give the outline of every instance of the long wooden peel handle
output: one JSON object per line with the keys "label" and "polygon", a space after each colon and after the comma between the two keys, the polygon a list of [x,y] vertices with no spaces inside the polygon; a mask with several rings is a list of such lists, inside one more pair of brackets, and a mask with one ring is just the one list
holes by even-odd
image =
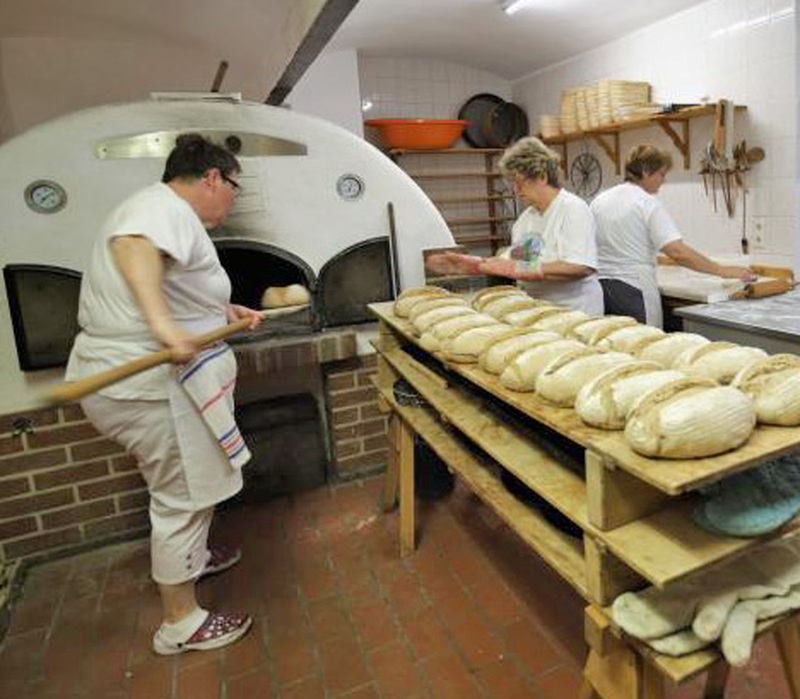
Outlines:
{"label": "long wooden peel handle", "polygon": [[[60,384],[51,389],[47,395],[47,401],[52,404],[76,401],[100,389],[148,369],[171,361],[173,357],[173,350],[165,349],[145,356],[86,378]],[[196,337],[197,342],[201,347],[211,344],[243,330],[249,326],[251,319],[242,319]]]}

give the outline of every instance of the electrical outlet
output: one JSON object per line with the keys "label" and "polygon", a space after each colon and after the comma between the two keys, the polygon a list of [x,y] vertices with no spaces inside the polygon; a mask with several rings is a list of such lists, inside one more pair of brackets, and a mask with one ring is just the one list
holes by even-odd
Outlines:
{"label": "electrical outlet", "polygon": [[767,238],[765,228],[762,222],[756,222],[753,226],[752,232],[749,237],[753,251],[765,251],[767,248]]}

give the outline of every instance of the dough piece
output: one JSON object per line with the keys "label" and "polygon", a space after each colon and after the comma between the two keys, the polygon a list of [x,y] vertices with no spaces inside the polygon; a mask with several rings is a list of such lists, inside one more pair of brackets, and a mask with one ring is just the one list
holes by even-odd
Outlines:
{"label": "dough piece", "polygon": [[566,353],[551,361],[540,373],[536,381],[535,388],[537,394],[555,405],[562,407],[572,407],[582,386],[607,370],[634,361],[630,355],[618,352],[605,352],[593,347],[585,347]]}
{"label": "dough piece", "polygon": [[493,374],[500,375],[510,362],[525,350],[562,339],[557,333],[542,331],[530,331],[520,330],[521,335],[504,339],[494,343],[484,350],[479,359],[479,364],[482,369]]}
{"label": "dough piece", "polygon": [[516,285],[496,285],[484,288],[475,293],[470,300],[470,303],[474,306],[476,302],[477,302],[488,295],[493,295],[499,293],[519,293],[523,291]]}
{"label": "dough piece", "polygon": [[310,293],[303,285],[297,284],[293,284],[285,287],[269,287],[265,290],[261,300],[261,307],[267,309],[308,304],[310,300]]}
{"label": "dough piece", "polygon": [[747,441],[755,425],[755,413],[749,398],[739,390],[728,386],[718,386],[710,379],[684,378],[671,382],[645,394],[635,403],[628,417],[624,434],[627,442],[634,450],[646,456],[668,458],[699,458],[722,453],[736,448]]}
{"label": "dough piece", "polygon": [[514,311],[507,313],[503,316],[503,321],[512,325],[519,327],[527,327],[539,320],[553,314],[568,312],[568,308],[545,304],[521,310]]}
{"label": "dough piece", "polygon": [[634,344],[630,352],[641,359],[655,361],[667,368],[672,368],[674,362],[681,353],[692,347],[708,344],[709,340],[699,334],[676,332],[667,334],[663,337],[645,338]]}
{"label": "dough piece", "polygon": [[457,316],[436,323],[421,335],[419,342],[420,346],[430,352],[441,351],[443,342],[473,328],[492,326],[500,324],[497,320],[485,314],[475,312],[470,315]]}
{"label": "dough piece", "polygon": [[729,384],[738,372],[755,362],[767,358],[767,353],[763,350],[755,347],[743,346],[728,342],[711,342],[706,344],[687,349],[674,361],[674,368],[682,371],[688,375],[703,378],[710,378],[722,384]]}
{"label": "dough piece", "polygon": [[533,308],[537,306],[536,302],[528,296],[517,297],[513,295],[497,298],[493,298],[481,308],[481,312],[494,316],[496,318],[501,319],[507,314],[514,311],[529,309]]}
{"label": "dough piece", "polygon": [[495,291],[485,293],[479,297],[473,299],[471,305],[477,310],[482,311],[490,303],[501,298],[507,298],[511,297],[516,298],[530,298],[526,292],[518,288],[501,288]]}
{"label": "dough piece", "polygon": [[418,301],[419,297],[432,297],[453,295],[448,291],[440,287],[432,286],[424,286],[422,287],[416,287],[408,289],[402,292],[397,298],[394,305],[394,314],[400,317],[407,317],[410,307],[414,305]]}
{"label": "dough piece", "polygon": [[800,426],[800,356],[789,354],[777,354],[749,365],[741,370],[734,379],[731,385],[738,388],[751,398],[755,407],[757,418],[760,423],[787,426]]}
{"label": "dough piece", "polygon": [[408,313],[408,318],[413,324],[417,317],[426,312],[433,309],[448,306],[467,306],[466,300],[456,295],[448,295],[446,296],[429,298],[425,297],[418,302],[410,306]]}
{"label": "dough piece", "polygon": [[441,347],[444,356],[446,360],[459,363],[476,363],[480,354],[492,343],[518,334],[518,329],[502,324],[473,328],[443,341]]}
{"label": "dough piece", "polygon": [[637,321],[634,318],[626,316],[614,316],[612,315],[588,320],[572,328],[569,336],[578,339],[587,344],[593,345],[603,339],[612,332],[621,328],[638,325]]}
{"label": "dough piece", "polygon": [[543,330],[556,332],[566,337],[570,330],[577,325],[585,322],[592,317],[583,312],[579,311],[571,311],[567,310],[565,313],[549,315],[538,320],[529,327],[539,330]]}
{"label": "dough piece", "polygon": [[653,340],[664,337],[664,331],[655,327],[642,324],[637,324],[632,326],[628,326],[616,329],[597,342],[597,346],[604,349],[612,349],[617,351],[632,352],[634,345],[641,340],[647,338],[652,338]]}
{"label": "dough piece", "polygon": [[500,375],[500,381],[502,385],[510,389],[525,392],[534,391],[537,377],[547,364],[558,356],[572,350],[580,349],[584,346],[576,340],[561,339],[523,351],[509,363]]}
{"label": "dough piece", "polygon": [[421,335],[423,333],[436,323],[446,319],[464,315],[472,315],[476,312],[467,306],[459,305],[454,306],[447,306],[432,309],[416,317],[412,325],[415,330],[417,335]]}
{"label": "dough piece", "polygon": [[627,416],[635,400],[645,393],[684,376],[679,371],[662,369],[661,365],[651,361],[633,360],[632,362],[607,370],[583,386],[576,397],[575,408],[580,418],[587,424],[604,429],[619,430],[624,428]]}

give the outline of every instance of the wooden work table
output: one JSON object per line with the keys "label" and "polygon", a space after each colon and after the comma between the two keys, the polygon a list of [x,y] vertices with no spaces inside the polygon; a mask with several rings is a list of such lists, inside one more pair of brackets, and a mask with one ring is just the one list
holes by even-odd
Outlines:
{"label": "wooden work table", "polygon": [[[631,640],[620,642],[621,634],[608,623],[605,609],[619,593],[651,583],[659,587],[726,561],[772,538],[794,534],[800,523],[793,523],[771,537],[744,539],[710,534],[693,523],[685,493],[800,447],[800,428],[758,427],[746,444],[734,451],[711,458],[691,460],[652,459],[636,454],[626,444],[622,432],[601,430],[584,425],[573,409],[555,408],[531,393],[512,392],[474,364],[452,364],[419,348],[410,323],[394,315],[392,302],[372,304],[370,308],[380,321],[379,370],[376,382],[385,409],[391,412],[391,449],[384,496],[387,506],[394,503],[399,485],[401,556],[412,553],[415,545],[413,474],[413,438],[419,434],[447,465],[533,549],[591,604],[587,616],[587,637],[593,647],[586,673],[595,689],[608,698],[635,696],[607,686],[607,678],[618,674],[594,647],[601,646],[631,669],[631,682],[638,692],[646,683],[658,684],[646,671],[654,668],[678,683],[712,666],[720,656],[710,649],[681,659],[661,656]],[[583,539],[572,538],[552,525],[536,510],[517,500],[500,482],[500,469],[508,470],[582,529]],[[398,404],[392,386],[402,377],[425,399],[427,407],[409,407]],[[574,464],[574,455],[583,451],[583,464]],[[564,442],[576,448],[563,451]]]}

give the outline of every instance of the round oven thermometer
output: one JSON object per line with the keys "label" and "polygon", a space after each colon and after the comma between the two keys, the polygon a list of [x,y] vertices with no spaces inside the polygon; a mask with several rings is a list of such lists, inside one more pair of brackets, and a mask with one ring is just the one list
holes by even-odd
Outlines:
{"label": "round oven thermometer", "polygon": [[350,173],[339,176],[336,185],[336,191],[341,198],[348,201],[355,201],[363,196],[365,189],[365,182],[357,175]]}
{"label": "round oven thermometer", "polygon": [[65,189],[60,185],[53,181],[47,180],[37,180],[28,185],[25,190],[24,195],[25,201],[29,208],[38,213],[51,214],[59,211],[65,207],[67,199],[67,195]]}

